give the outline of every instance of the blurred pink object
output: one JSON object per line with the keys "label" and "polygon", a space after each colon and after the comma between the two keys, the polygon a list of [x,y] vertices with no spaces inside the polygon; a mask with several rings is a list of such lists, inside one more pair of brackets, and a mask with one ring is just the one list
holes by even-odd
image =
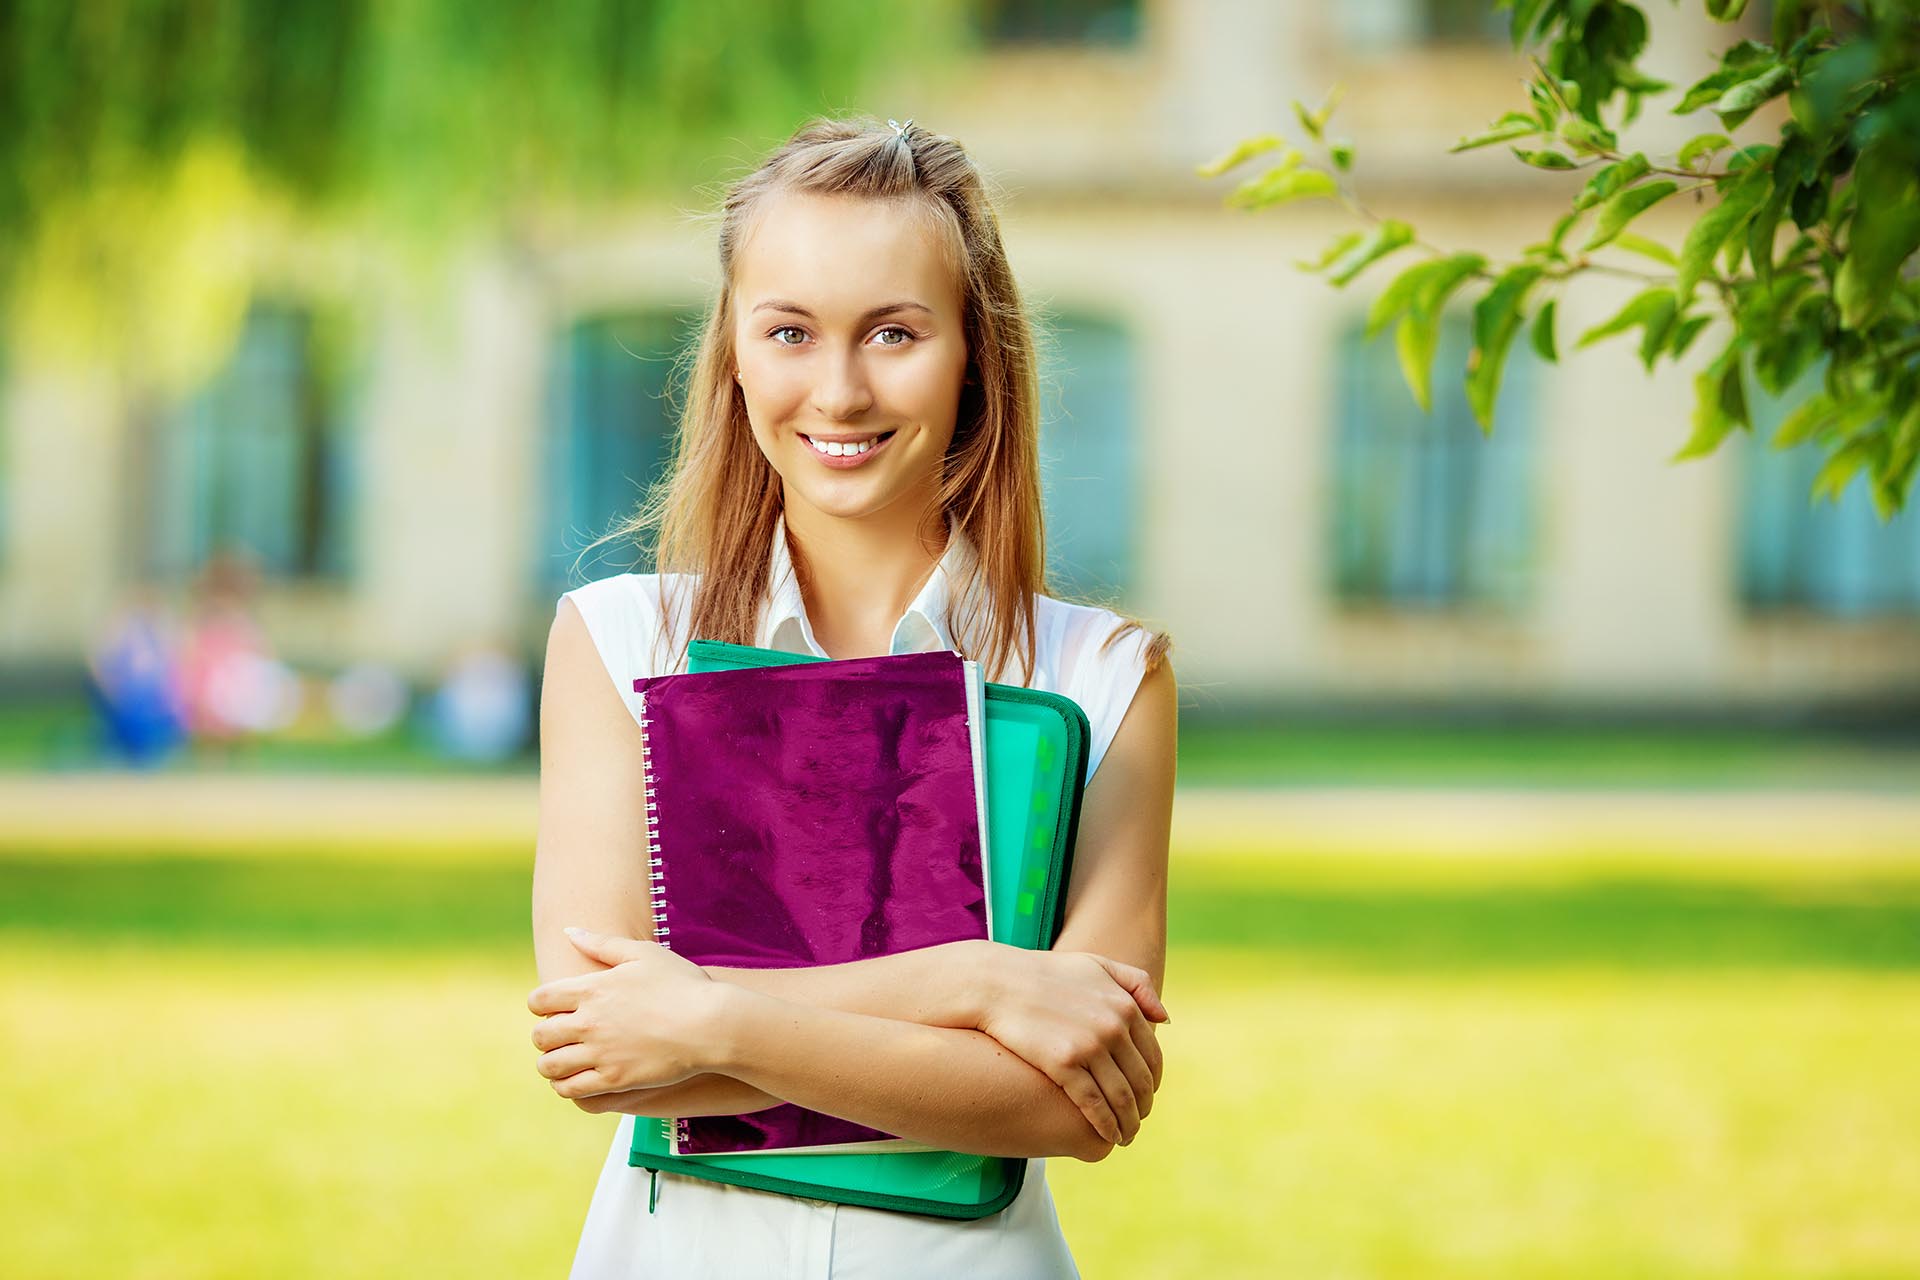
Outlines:
{"label": "blurred pink object", "polygon": [[298,681],[286,666],[275,658],[265,632],[253,619],[249,603],[256,579],[253,568],[236,553],[223,552],[209,559],[196,590],[201,602],[190,624],[180,672],[190,731],[195,739],[223,741],[282,728],[298,713],[301,694]]}

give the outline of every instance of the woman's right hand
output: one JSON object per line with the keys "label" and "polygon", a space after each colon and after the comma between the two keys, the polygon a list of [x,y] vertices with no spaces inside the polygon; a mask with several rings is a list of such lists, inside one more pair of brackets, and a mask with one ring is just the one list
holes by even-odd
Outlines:
{"label": "woman's right hand", "polygon": [[1074,1101],[1100,1136],[1120,1146],[1131,1142],[1151,1107],[1164,1065],[1153,1024],[1169,1019],[1149,976],[1143,969],[1089,952],[1032,951],[988,942],[980,969],[986,988],[974,1022],[977,1028],[1047,1075]]}

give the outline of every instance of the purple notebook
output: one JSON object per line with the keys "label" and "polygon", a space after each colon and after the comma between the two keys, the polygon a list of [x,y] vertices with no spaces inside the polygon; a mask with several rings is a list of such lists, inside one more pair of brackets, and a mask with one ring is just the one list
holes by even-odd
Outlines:
{"label": "purple notebook", "polygon": [[[844,962],[989,935],[963,658],[949,650],[634,679],[642,698],[656,939],[696,963],[743,968],[796,967]],[[692,1117],[672,1123],[677,1154],[720,1154],[888,1140],[893,1135],[792,1104],[738,1116]]]}

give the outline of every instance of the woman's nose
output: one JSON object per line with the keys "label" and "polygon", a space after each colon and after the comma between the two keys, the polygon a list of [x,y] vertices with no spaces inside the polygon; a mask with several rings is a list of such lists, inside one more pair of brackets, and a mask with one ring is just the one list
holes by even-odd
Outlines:
{"label": "woman's nose", "polygon": [[820,376],[815,385],[813,397],[815,410],[825,417],[836,419],[852,418],[867,410],[872,405],[872,395],[856,352],[849,352],[819,363]]}

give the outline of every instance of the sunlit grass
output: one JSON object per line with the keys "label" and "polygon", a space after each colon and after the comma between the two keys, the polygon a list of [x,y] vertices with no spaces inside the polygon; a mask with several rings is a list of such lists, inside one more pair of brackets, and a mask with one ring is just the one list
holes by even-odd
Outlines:
{"label": "sunlit grass", "polygon": [[[1139,1142],[1097,1166],[1049,1162],[1063,1222],[1087,1276],[1864,1276],[1920,1273],[1920,1084],[1908,1066],[1920,1053],[1920,868],[1900,860],[1862,867],[1608,873],[1600,855],[1573,875],[1502,863],[1437,874],[1428,860],[1261,859],[1186,855],[1175,866],[1166,1089]],[[614,1123],[558,1102],[532,1070],[526,867],[486,855],[469,866],[353,858],[124,858],[99,866],[14,852],[0,863],[0,1222],[8,1275],[61,1277],[563,1275]]]}

